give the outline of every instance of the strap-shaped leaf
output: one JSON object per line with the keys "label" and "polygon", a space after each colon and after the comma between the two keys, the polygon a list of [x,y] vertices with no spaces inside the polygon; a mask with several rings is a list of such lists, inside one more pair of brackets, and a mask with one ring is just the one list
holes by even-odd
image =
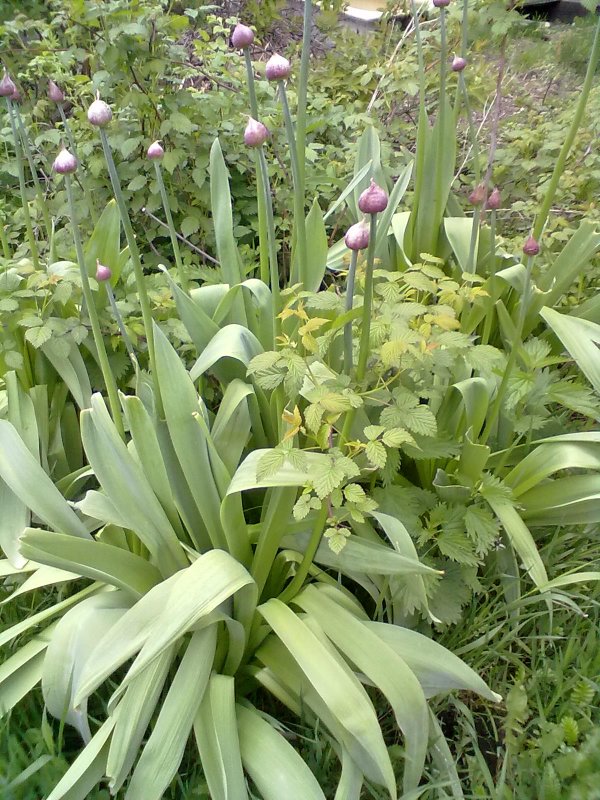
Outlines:
{"label": "strap-shaped leaf", "polygon": [[315,777],[301,757],[285,739],[254,707],[236,706],[241,753],[244,766],[264,799],[271,800],[325,800],[325,797]]}
{"label": "strap-shaped leaf", "polygon": [[531,525],[555,525],[589,523],[596,523],[600,521],[600,473],[585,475],[573,475],[540,484],[521,495],[519,502],[522,506],[522,517]]}
{"label": "strap-shaped leaf", "polygon": [[540,314],[563,344],[596,391],[600,393],[600,359],[598,351],[598,344],[600,344],[600,325],[587,320],[561,314],[553,309],[548,307],[541,309]]}
{"label": "strap-shaped leaf", "polygon": [[36,637],[18,650],[15,654],[5,660],[0,666],[0,718],[5,716],[41,679],[45,651],[48,645],[46,638]]}
{"label": "strap-shaped leaf", "polygon": [[523,567],[530,575],[537,587],[548,582],[548,578],[545,567],[531,533],[513,504],[510,500],[497,499],[487,496],[487,501],[502,525],[512,546],[521,560]]}
{"label": "strap-shaped leaf", "polygon": [[105,772],[109,745],[108,741],[115,722],[109,718],[102,726],[93,737],[90,742],[76,759],[46,800],[87,800],[101,779]]}
{"label": "strap-shaped leaf", "polygon": [[84,526],[26,446],[14,427],[7,420],[0,420],[0,476],[17,497],[42,520],[57,530],[71,535],[86,538],[91,538]]}
{"label": "strap-shaped leaf", "polygon": [[598,442],[570,441],[563,441],[541,444],[518,463],[504,479],[505,483],[510,486],[515,497],[519,497],[524,493],[534,488],[549,476],[558,471],[572,469],[580,469],[600,471],[600,447]]}
{"label": "strap-shaped leaf", "polygon": [[237,363],[230,372],[240,379],[244,378],[246,374],[246,369],[252,358],[263,352],[263,347],[254,334],[246,327],[236,324],[226,326],[218,331],[202,352],[190,371],[190,376],[193,382],[220,361],[224,359],[230,359]]}
{"label": "strap-shaped leaf", "polygon": [[241,261],[233,233],[233,220],[229,184],[229,176],[220,145],[219,140],[216,138],[211,148],[209,168],[212,217],[215,235],[218,259],[225,282],[234,285],[242,280]]}

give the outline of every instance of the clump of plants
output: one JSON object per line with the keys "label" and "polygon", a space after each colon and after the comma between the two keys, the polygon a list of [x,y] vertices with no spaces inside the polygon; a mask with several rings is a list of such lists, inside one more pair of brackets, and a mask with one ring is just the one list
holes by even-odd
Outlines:
{"label": "clump of plants", "polygon": [[[305,4],[303,49],[298,64],[274,53],[264,67],[271,97],[280,107],[289,177],[288,207],[277,210],[271,188],[271,136],[256,88],[252,29],[239,23],[230,37],[247,74],[248,120],[237,135],[252,160],[257,220],[257,253],[237,244],[227,164],[218,138],[207,159],[216,271],[199,285],[182,259],[163,172],[169,151],[159,140],[145,145],[159,191],[175,269],[162,268],[171,293],[161,301],[145,271],[145,251],[134,229],[109,136],[114,110],[98,94],[86,112],[114,198],[103,211],[87,244],[81,240],[75,182],[86,163],[65,146],[54,161],[54,180],[64,183],[74,261],[55,261],[51,247],[38,253],[35,235],[28,239],[34,275],[45,253],[56,290],[38,287],[7,257],[5,302],[19,298],[4,376],[6,400],[0,426],[0,486],[5,514],[0,532],[9,600],[44,587],[56,601],[1,633],[3,646],[44,625],[0,667],[0,707],[8,712],[40,682],[47,712],[77,731],[85,746],[47,799],[86,797],[101,780],[130,800],[162,797],[193,745],[211,797],[324,798],[323,789],[288,735],[292,718],[320,728],[338,764],[335,798],[359,798],[365,785],[390,797],[419,792],[426,764],[460,797],[454,761],[428,700],[453,689],[468,690],[495,704],[501,699],[467,664],[428,635],[433,627],[456,622],[490,564],[511,603],[532,585],[550,607],[557,588],[585,579],[584,575],[550,576],[536,544],[535,532],[557,517],[565,525],[596,521],[600,433],[594,430],[594,394],[568,367],[559,339],[597,392],[596,324],[552,309],[600,244],[596,229],[584,223],[558,255],[545,261],[542,236],[557,186],[586,101],[600,46],[597,40],[572,126],[522,254],[505,253],[497,246],[495,228],[499,193],[478,173],[471,218],[459,215],[453,192],[457,113],[470,114],[464,85],[467,57],[452,70],[446,40],[446,0],[435,0],[440,28],[439,106],[433,124],[427,112],[420,22],[415,13],[421,93],[415,157],[393,173],[385,163],[376,131],[367,127],[357,144],[354,176],[326,211],[307,189],[307,118],[312,3]],[[400,767],[382,731],[375,696],[385,698],[402,741]],[[7,101],[20,179],[25,172],[8,74],[0,88]],[[135,325],[127,318],[128,291],[138,297]],[[570,431],[573,412],[583,418],[585,431]],[[176,307],[165,321],[155,311],[170,301]],[[172,345],[175,337],[184,345],[184,359]]]}

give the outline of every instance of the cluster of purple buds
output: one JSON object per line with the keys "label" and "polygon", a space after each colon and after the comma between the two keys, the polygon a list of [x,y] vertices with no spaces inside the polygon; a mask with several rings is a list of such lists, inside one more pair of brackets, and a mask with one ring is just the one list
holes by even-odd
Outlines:
{"label": "cluster of purple buds", "polygon": [[63,147],[53,162],[53,171],[59,174],[70,174],[76,171],[78,163],[76,157],[65,148]]}
{"label": "cluster of purple buds", "polygon": [[388,204],[388,193],[371,179],[370,186],[362,192],[359,198],[358,205],[361,212],[365,214],[374,214],[384,211]]}

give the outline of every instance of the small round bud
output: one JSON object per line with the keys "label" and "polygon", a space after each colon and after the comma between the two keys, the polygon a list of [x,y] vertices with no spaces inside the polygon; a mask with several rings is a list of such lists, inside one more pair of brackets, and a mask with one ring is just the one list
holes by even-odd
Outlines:
{"label": "small round bud", "polygon": [[16,90],[16,87],[5,68],[2,79],[0,82],[0,97],[6,97],[11,98],[13,94]]}
{"label": "small round bud", "polygon": [[345,236],[345,243],[348,249],[356,251],[367,248],[369,243],[369,227],[363,220],[351,226],[348,230]]}
{"label": "small round bud", "polygon": [[97,96],[97,98],[90,106],[87,112],[87,116],[90,123],[98,127],[104,127],[112,120],[112,112],[109,106]]}
{"label": "small round bud", "polygon": [[77,168],[77,158],[64,147],[59,153],[53,163],[53,171],[59,174],[69,174],[75,172]]}
{"label": "small round bud", "polygon": [[159,141],[157,140],[150,145],[147,150],[147,158],[151,160],[162,160],[164,154],[164,150]]}
{"label": "small round bud", "polygon": [[63,103],[65,98],[64,94],[57,84],[54,81],[50,80],[48,82],[47,95],[49,99],[58,104]]}
{"label": "small round bud", "polygon": [[244,141],[247,146],[254,148],[262,146],[269,136],[269,132],[264,124],[250,117],[244,132]]}
{"label": "small round bud", "polygon": [[285,58],[275,53],[267,62],[265,68],[265,74],[267,79],[271,81],[285,80],[291,75],[291,66],[289,61]]}
{"label": "small round bud", "polygon": [[461,56],[455,55],[451,67],[452,71],[457,72],[462,72],[467,65],[467,60]]}
{"label": "small round bud", "polygon": [[523,247],[523,251],[525,255],[530,256],[534,256],[538,254],[540,250],[540,247],[538,242],[534,237],[530,235],[526,241]]}
{"label": "small round bud", "polygon": [[498,210],[501,206],[501,195],[499,189],[495,186],[493,190],[490,194],[487,201],[486,206],[487,210]]}
{"label": "small round bud", "polygon": [[101,264],[99,260],[97,260],[96,265],[96,280],[99,282],[104,282],[110,280],[112,276],[112,272],[109,267]]}
{"label": "small round bud", "polygon": [[439,8],[444,8],[448,6],[450,2],[450,0],[432,0],[434,7]]}
{"label": "small round bud", "polygon": [[231,43],[234,48],[241,49],[248,47],[254,42],[254,33],[248,26],[238,23],[231,34]]}
{"label": "small round bud", "polygon": [[481,206],[484,204],[486,196],[486,188],[484,184],[478,184],[469,195],[469,202],[474,206]]}
{"label": "small round bud", "polygon": [[367,214],[374,214],[384,211],[388,204],[388,193],[371,179],[370,186],[365,190],[361,194],[358,201],[358,206],[361,212]]}

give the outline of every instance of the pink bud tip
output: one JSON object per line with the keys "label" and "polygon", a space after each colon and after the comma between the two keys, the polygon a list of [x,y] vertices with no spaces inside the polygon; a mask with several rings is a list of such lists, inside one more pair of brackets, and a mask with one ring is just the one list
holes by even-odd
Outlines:
{"label": "pink bud tip", "polygon": [[289,61],[285,58],[275,53],[267,62],[265,68],[265,74],[267,79],[271,81],[285,80],[291,75],[291,66]]}
{"label": "pink bud tip", "polygon": [[13,93],[10,98],[13,102],[18,103],[22,102],[21,101],[21,95],[18,89],[16,87]]}
{"label": "pink bud tip", "polygon": [[523,251],[525,255],[530,256],[534,256],[538,254],[540,250],[540,247],[538,242],[534,237],[530,235],[526,241],[523,247]]}
{"label": "pink bud tip", "polygon": [[254,33],[248,26],[238,23],[231,34],[231,41],[233,48],[240,49],[248,47],[254,42]]}
{"label": "pink bud tip", "polygon": [[269,132],[264,124],[250,117],[244,132],[244,141],[247,146],[255,148],[262,146],[269,136]]}
{"label": "pink bud tip", "polygon": [[164,150],[159,141],[155,141],[147,148],[147,155],[148,159],[153,160],[161,160],[164,155]]}
{"label": "pink bud tip", "polygon": [[0,97],[7,97],[11,98],[13,94],[16,90],[16,87],[14,83],[5,69],[1,82],[0,80]]}
{"label": "pink bud tip", "polygon": [[112,277],[112,273],[109,267],[102,265],[97,259],[96,280],[99,282],[103,282],[108,281]]}
{"label": "pink bud tip", "polygon": [[361,212],[367,214],[374,214],[384,211],[388,204],[388,193],[371,179],[370,186],[359,196],[358,206]]}
{"label": "pink bud tip", "polygon": [[450,0],[432,0],[433,2],[434,7],[439,8],[444,8],[448,6],[450,2]]}
{"label": "pink bud tip", "polygon": [[59,153],[53,163],[53,170],[59,174],[69,174],[75,172],[77,168],[77,158],[64,147]]}
{"label": "pink bud tip", "polygon": [[496,186],[489,196],[487,201],[486,208],[490,210],[498,210],[501,206],[501,195],[499,190]]}
{"label": "pink bud tip", "polygon": [[345,243],[348,249],[356,251],[367,248],[369,243],[369,227],[363,220],[351,226],[348,230],[345,236]]}
{"label": "pink bud tip", "polygon": [[470,194],[468,199],[470,203],[474,206],[482,206],[485,201],[486,193],[486,188],[484,184],[479,184]]}
{"label": "pink bud tip", "polygon": [[451,69],[455,72],[462,72],[467,65],[467,60],[460,56],[455,56],[452,62]]}
{"label": "pink bud tip", "polygon": [[47,95],[49,99],[58,104],[63,103],[65,98],[64,94],[57,84],[54,81],[50,80],[48,82]]}
{"label": "pink bud tip", "polygon": [[111,121],[112,117],[112,112],[109,106],[103,101],[98,98],[90,105],[87,112],[87,116],[90,123],[98,127],[103,127]]}

